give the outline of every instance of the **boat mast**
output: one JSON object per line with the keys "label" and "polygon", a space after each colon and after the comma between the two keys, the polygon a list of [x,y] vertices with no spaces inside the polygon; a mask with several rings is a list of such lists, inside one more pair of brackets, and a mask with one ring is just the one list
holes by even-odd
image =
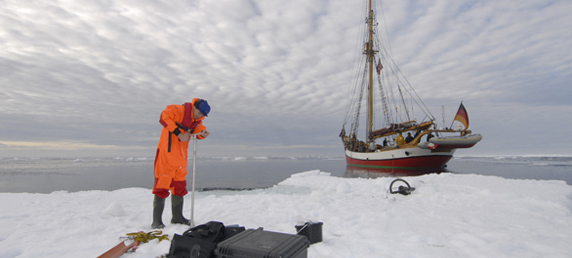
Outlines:
{"label": "boat mast", "polygon": [[373,25],[374,15],[372,7],[372,0],[369,0],[369,8],[368,27],[369,35],[368,42],[366,42],[365,50],[364,54],[367,55],[367,59],[369,63],[369,70],[368,77],[369,75],[368,96],[368,117],[367,130],[366,135],[368,143],[371,142],[370,135],[373,130],[373,78],[374,56],[376,51],[373,48]]}

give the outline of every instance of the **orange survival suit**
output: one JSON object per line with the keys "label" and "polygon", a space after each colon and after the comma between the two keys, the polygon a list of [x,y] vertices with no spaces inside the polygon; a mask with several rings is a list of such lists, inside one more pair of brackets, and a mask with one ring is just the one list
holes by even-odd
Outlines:
{"label": "orange survival suit", "polygon": [[[165,198],[169,196],[169,189],[173,195],[184,196],[188,193],[186,186],[187,165],[188,153],[187,153],[189,142],[181,142],[178,137],[178,132],[183,133],[189,132],[193,134],[207,129],[202,124],[203,117],[199,119],[194,119],[192,113],[193,104],[201,99],[195,97],[191,103],[186,103],[182,105],[169,105],[162,111],[159,122],[163,127],[158,145],[154,166],[155,174],[155,181],[152,193],[161,198]],[[203,136],[197,135],[197,139],[203,139]]]}

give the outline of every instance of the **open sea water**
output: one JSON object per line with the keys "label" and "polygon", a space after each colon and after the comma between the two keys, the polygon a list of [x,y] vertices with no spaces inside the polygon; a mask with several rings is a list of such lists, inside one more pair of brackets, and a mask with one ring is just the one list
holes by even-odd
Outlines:
{"label": "open sea water", "polygon": [[[50,193],[56,191],[66,191],[71,192],[93,190],[114,190],[133,187],[152,188],[154,179],[153,166],[153,158],[88,158],[76,159],[54,158],[0,158],[0,192]],[[271,187],[296,173],[313,170],[329,172],[334,176],[343,177],[375,177],[382,176],[403,178],[408,175],[397,173],[357,172],[346,164],[344,157],[239,157],[226,158],[214,157],[209,158],[197,157],[195,167],[195,185],[198,192],[217,189],[242,190]],[[572,186],[572,156],[461,156],[452,159],[442,173],[489,175],[513,179],[562,180]],[[189,161],[187,178],[189,192],[191,189],[191,183],[193,164]]]}

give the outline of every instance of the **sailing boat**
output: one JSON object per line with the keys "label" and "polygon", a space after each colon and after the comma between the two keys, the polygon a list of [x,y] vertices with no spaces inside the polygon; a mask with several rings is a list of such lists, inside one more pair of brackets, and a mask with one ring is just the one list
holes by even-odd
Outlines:
{"label": "sailing boat", "polygon": [[[340,136],[344,145],[348,167],[354,167],[397,170],[442,169],[452,157],[456,149],[472,147],[483,138],[480,134],[474,134],[468,129],[469,125],[468,114],[462,102],[453,122],[450,127],[439,128],[434,117],[400,71],[382,42],[378,37],[375,8],[372,4],[372,0],[365,0],[369,2],[364,27],[365,40],[362,49],[363,53],[350,96],[347,113]],[[420,122],[414,117],[412,104],[415,104],[423,114],[423,118]],[[365,120],[365,135],[359,137],[359,126]],[[361,111],[366,111],[366,118],[360,118]],[[366,102],[362,108],[362,99]],[[456,122],[456,129],[452,129]]]}

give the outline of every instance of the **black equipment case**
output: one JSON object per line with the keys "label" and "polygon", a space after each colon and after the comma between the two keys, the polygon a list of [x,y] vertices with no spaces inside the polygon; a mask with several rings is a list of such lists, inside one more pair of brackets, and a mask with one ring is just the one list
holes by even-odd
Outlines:
{"label": "black equipment case", "polygon": [[314,223],[312,222],[307,222],[303,225],[296,225],[295,227],[298,233],[296,234],[301,235],[307,237],[310,242],[310,244],[314,244],[322,241],[322,227],[323,223],[321,222]]}
{"label": "black equipment case", "polygon": [[308,240],[305,236],[287,234],[268,231],[260,229],[249,229],[230,238],[218,244],[215,253],[218,258],[307,258],[307,249],[310,244]]}

